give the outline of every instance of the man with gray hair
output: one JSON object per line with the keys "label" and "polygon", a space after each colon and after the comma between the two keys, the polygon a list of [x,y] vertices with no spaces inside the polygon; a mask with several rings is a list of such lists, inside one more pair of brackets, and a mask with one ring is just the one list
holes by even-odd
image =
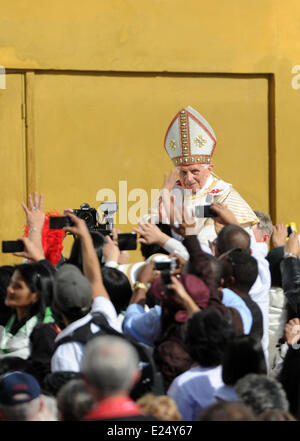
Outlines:
{"label": "man with gray hair", "polygon": [[286,394],[281,384],[273,378],[263,374],[248,374],[236,382],[235,389],[241,401],[252,409],[255,415],[259,415],[264,411],[270,409],[281,409],[287,411],[289,410],[289,403],[287,399]]}
{"label": "man with gray hair", "polygon": [[93,409],[85,416],[84,420],[90,421],[101,420],[154,420],[154,418],[143,416],[141,410],[133,400],[129,396],[131,390],[138,380],[140,376],[139,364],[139,357],[134,347],[126,340],[116,336],[101,336],[95,338],[88,343],[82,361],[82,369],[83,377],[88,389],[93,397],[96,403]]}
{"label": "man with gray hair", "polygon": [[259,223],[256,224],[252,226],[252,231],[253,231],[256,242],[263,242],[268,244],[271,238],[273,231],[273,224],[271,219],[269,215],[263,212],[258,210],[254,210],[254,212],[259,220]]}

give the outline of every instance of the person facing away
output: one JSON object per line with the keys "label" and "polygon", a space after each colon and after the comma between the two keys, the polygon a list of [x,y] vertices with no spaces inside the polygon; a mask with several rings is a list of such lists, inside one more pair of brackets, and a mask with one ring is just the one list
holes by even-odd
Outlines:
{"label": "person facing away", "polygon": [[239,336],[235,336],[226,346],[222,362],[222,377],[224,385],[215,392],[215,396],[218,400],[227,401],[235,401],[239,399],[234,388],[235,383],[241,378],[250,373],[259,374],[267,374],[267,369],[263,350],[260,341],[249,335],[243,335]]}
{"label": "person facing away", "polygon": [[15,372],[10,372],[4,375],[0,378],[0,420],[5,421],[37,421],[41,419],[39,417],[45,406],[38,381],[31,375],[23,372],[13,371]]}
{"label": "person facing away", "polygon": [[271,279],[268,262],[257,247],[257,243],[240,225],[229,224],[222,229],[218,235],[216,242],[215,254],[218,258],[222,254],[236,248],[240,248],[244,252],[254,257],[257,263],[258,274],[248,292],[252,300],[258,304],[263,316],[263,331],[262,344],[265,355],[267,366],[269,357],[268,353],[269,339],[269,332],[268,328],[269,318],[269,292],[271,283]]}
{"label": "person facing away", "polygon": [[225,253],[219,257],[223,267],[223,291],[229,289],[233,291],[241,297],[251,311],[253,320],[249,334],[260,340],[262,339],[263,333],[263,317],[260,309],[256,302],[252,300],[249,294],[250,289],[257,277],[258,272],[256,259],[240,249],[234,249]]}
{"label": "person facing away", "polygon": [[289,411],[289,403],[285,392],[281,384],[275,379],[269,376],[262,374],[247,374],[236,382],[235,389],[240,401],[251,408],[253,412],[257,417],[265,411],[273,409],[281,409],[285,411]]}
{"label": "person facing away", "polygon": [[85,415],[84,420],[88,421],[111,420],[117,421],[128,420],[156,420],[156,418],[149,416],[144,416],[138,405],[130,397],[130,392],[138,380],[140,375],[138,354],[134,347],[127,341],[117,336],[101,336],[95,338],[88,343],[82,361],[82,372],[85,383],[94,400],[95,404],[91,411]]}
{"label": "person facing away", "polygon": [[194,421],[198,419],[200,411],[216,402],[214,394],[219,387],[223,386],[222,375],[222,368],[221,364],[225,348],[229,340],[233,337],[234,333],[232,325],[223,317],[213,310],[206,309],[198,312],[192,315],[188,322],[186,337],[186,344],[190,355],[194,364],[189,370],[176,377],[166,393],[175,401],[182,416],[182,421]]}

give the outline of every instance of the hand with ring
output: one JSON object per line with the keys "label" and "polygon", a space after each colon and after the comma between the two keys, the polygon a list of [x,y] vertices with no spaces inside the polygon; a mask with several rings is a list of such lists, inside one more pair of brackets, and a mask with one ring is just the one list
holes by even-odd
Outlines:
{"label": "hand with ring", "polygon": [[28,207],[23,201],[21,204],[25,212],[27,224],[30,230],[36,229],[41,231],[44,225],[45,215],[43,211],[43,195],[38,196],[38,192],[34,192],[33,195],[29,194],[28,197]]}

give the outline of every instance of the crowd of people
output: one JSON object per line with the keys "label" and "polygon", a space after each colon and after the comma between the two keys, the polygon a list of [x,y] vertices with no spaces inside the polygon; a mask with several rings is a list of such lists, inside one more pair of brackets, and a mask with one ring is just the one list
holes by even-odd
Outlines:
{"label": "crowd of people", "polygon": [[[42,208],[42,199],[35,193],[24,207],[29,236],[21,238],[25,250],[14,254],[24,261],[16,266],[1,266],[0,403],[0,419],[5,420],[77,421],[82,420],[216,421],[221,420],[292,420],[299,419],[298,377],[298,342],[300,338],[299,301],[299,236],[294,232],[288,239],[286,226],[282,224],[273,227],[269,215],[256,211],[259,220],[252,237],[239,225],[232,211],[222,204],[211,204],[218,216],[214,220],[218,234],[209,252],[203,250],[196,234],[184,234],[188,229],[183,221],[181,228],[185,259],[180,252],[170,254],[163,246],[162,237],[169,240],[165,224],[141,223],[137,229],[143,253],[133,281],[126,276],[124,252],[118,249],[117,231],[113,229],[113,237],[89,230],[85,221],[66,210],[74,225],[63,229],[74,235],[74,244],[69,260],[59,253],[55,263],[46,258],[45,237],[50,230],[44,228],[46,216]],[[272,249],[263,257],[255,247],[269,242],[272,236]],[[176,262],[176,269],[156,270],[157,262],[169,264],[172,260]],[[257,302],[268,292],[268,311]],[[269,319],[267,328],[264,321],[266,314]]]}
{"label": "crowd of people", "polygon": [[[89,228],[86,222],[68,209],[63,212],[71,221],[71,225],[58,230],[49,229],[49,217],[60,215],[56,212],[43,213],[43,196],[36,192],[28,197],[28,204],[22,203],[26,219],[23,251],[14,253],[20,260],[20,265],[0,267],[0,419],[6,421],[293,421],[300,420],[300,376],[297,368],[300,358],[300,299],[299,234],[293,233],[288,237],[286,224],[273,225],[269,215],[251,208],[230,185],[212,175],[210,160],[216,142],[214,133],[204,118],[190,107],[179,112],[167,132],[165,147],[177,168],[165,175],[162,195],[148,217],[142,219],[135,231],[139,234],[140,260],[129,264],[128,252],[119,250],[117,229],[113,229],[111,236]],[[196,205],[209,205],[214,217],[205,218],[190,216],[189,209]],[[69,258],[63,255],[63,239],[67,233],[73,235],[74,242]],[[186,208],[171,191],[177,186],[185,198],[183,190],[190,190],[190,199]],[[192,149],[204,148],[200,155]]]}

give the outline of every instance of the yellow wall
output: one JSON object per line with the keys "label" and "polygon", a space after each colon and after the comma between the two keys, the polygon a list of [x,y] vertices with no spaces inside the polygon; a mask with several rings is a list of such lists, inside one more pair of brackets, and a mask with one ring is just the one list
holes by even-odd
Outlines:
{"label": "yellow wall", "polygon": [[[128,193],[135,188],[145,189],[150,197],[151,188],[160,188],[163,173],[172,167],[163,147],[163,138],[170,120],[181,107],[191,105],[203,114],[214,128],[218,141],[214,157],[215,172],[225,180],[232,182],[253,208],[270,212],[274,222],[296,221],[300,229],[300,208],[297,204],[299,189],[298,157],[300,90],[292,87],[292,68],[300,63],[300,4],[295,0],[212,0],[208,2],[201,0],[117,0],[57,1],[50,2],[14,0],[1,4],[0,29],[0,64],[7,69],[7,89],[0,89],[0,116],[2,212],[1,240],[17,238],[23,231],[24,217],[19,204],[27,193],[36,189],[45,193],[46,210],[78,207],[84,201],[98,208],[97,191],[104,187],[113,189],[118,196],[119,181],[127,179]],[[121,228],[128,232],[132,227],[129,223]],[[14,260],[2,255],[2,263]],[[131,261],[138,258],[138,253],[131,253]],[[129,201],[128,210],[135,202]]]}

